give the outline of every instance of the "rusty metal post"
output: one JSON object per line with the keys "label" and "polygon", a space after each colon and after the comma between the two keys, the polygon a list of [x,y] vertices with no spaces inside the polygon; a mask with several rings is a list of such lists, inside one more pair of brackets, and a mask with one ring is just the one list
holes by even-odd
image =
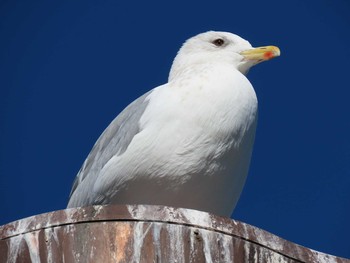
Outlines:
{"label": "rusty metal post", "polygon": [[277,262],[325,262],[350,263],[350,260],[329,255],[306,248],[285,240],[265,231],[247,224],[203,212],[187,209],[157,206],[135,205],[119,205],[115,206],[98,206],[56,211],[19,220],[0,227],[0,262],[33,262],[38,263],[55,262],[80,262],[84,263],[95,262],[166,262]]}

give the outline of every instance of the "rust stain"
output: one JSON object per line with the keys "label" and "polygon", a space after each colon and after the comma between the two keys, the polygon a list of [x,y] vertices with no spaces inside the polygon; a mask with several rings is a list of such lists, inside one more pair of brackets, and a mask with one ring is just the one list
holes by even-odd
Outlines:
{"label": "rust stain", "polygon": [[244,223],[202,212],[186,209],[155,206],[136,205],[132,206],[122,205],[118,206],[107,206],[79,208],[52,212],[17,221],[0,227],[0,262],[26,263],[71,262],[116,262],[121,263],[138,262],[189,262],[193,263],[214,262],[262,262],[299,263],[304,262],[333,263],[350,263],[350,260],[318,252],[295,244],[263,230]]}
{"label": "rust stain", "polygon": [[128,243],[131,243],[132,241],[133,234],[131,224],[121,223],[116,225],[115,230],[115,243],[117,244],[116,251],[116,261],[117,263],[122,262],[127,262],[126,258],[124,257],[127,255],[126,251],[128,247]]}

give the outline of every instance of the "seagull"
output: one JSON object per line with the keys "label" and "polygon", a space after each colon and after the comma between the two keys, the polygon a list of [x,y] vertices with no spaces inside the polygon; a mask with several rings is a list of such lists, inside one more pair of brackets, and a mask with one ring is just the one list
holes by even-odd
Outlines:
{"label": "seagull", "polygon": [[68,208],[112,204],[138,204],[161,205],[194,209],[229,217],[232,213],[240,196],[247,177],[254,141],[257,123],[258,105],[256,94],[246,75],[251,67],[261,62],[269,60],[280,55],[280,50],[274,46],[268,46],[253,48],[250,43],[237,35],[227,32],[209,31],[195,36],[187,40],[179,50],[172,64],[167,83],[151,90],[127,106],[110,124],[98,139],[77,175],[70,194]]}

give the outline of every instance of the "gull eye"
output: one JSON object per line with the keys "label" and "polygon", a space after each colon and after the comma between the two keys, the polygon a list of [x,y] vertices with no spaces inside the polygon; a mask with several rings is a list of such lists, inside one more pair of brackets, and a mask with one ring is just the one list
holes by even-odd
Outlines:
{"label": "gull eye", "polygon": [[218,47],[223,45],[225,42],[223,39],[219,38],[220,39],[215,39],[212,43],[217,46],[218,46]]}

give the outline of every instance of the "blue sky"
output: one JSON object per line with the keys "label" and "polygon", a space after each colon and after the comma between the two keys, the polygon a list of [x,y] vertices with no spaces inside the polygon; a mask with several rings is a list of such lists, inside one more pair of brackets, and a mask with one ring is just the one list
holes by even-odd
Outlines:
{"label": "blue sky", "polygon": [[160,3],[145,1],[141,3],[121,1],[13,1],[0,2],[0,133],[0,224],[37,214],[65,208],[73,179],[97,138],[117,114],[133,100],[150,89],[166,82],[172,61],[182,43],[193,35],[210,30],[228,31],[241,35],[255,46],[276,45],[281,48],[282,57],[252,68],[248,76],[256,90],[259,101],[259,123],[249,177],[233,218],[257,226],[293,242],[327,253],[350,258],[349,228],[350,216],[350,87],[349,83],[350,35],[350,5],[347,0],[276,1],[211,1]]}

